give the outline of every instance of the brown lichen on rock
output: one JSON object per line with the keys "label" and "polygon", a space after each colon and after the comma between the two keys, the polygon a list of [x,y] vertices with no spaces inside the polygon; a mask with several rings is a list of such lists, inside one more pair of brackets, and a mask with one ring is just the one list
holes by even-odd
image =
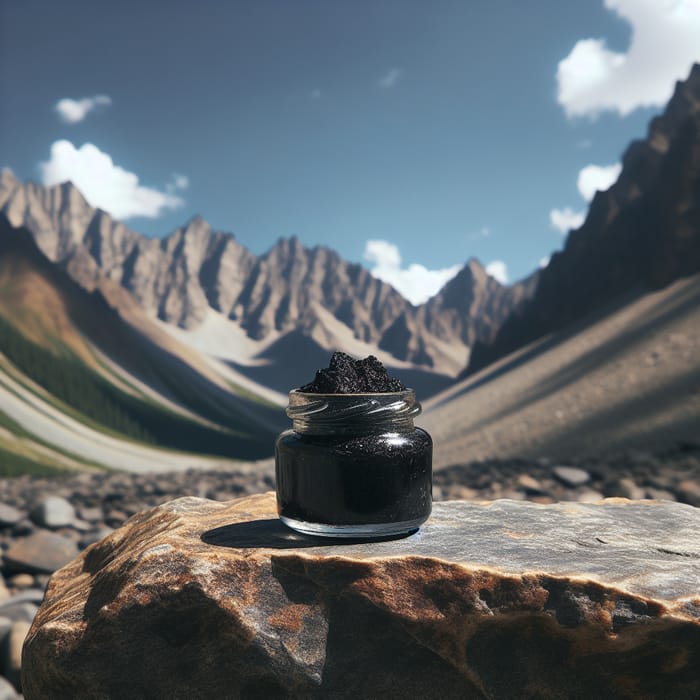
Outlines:
{"label": "brown lichen on rock", "polygon": [[678,697],[700,697],[700,510],[680,504],[615,500],[594,504],[538,505],[515,501],[439,503],[421,532],[395,541],[351,544],[308,538],[286,529],[276,518],[273,494],[222,503],[192,498],[179,499],[136,517],[55,574],[23,648],[23,688],[26,698],[104,697],[235,698],[371,698]]}

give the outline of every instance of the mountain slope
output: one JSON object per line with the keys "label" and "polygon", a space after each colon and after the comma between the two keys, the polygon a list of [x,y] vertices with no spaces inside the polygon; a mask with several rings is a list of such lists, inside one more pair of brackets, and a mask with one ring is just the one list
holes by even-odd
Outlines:
{"label": "mountain slope", "polygon": [[478,342],[474,347],[468,371],[473,372],[544,334],[557,330],[626,293],[660,288],[678,278],[700,271],[700,65],[695,64],[687,81],[677,84],[674,94],[663,114],[651,121],[647,140],[632,143],[624,155],[622,171],[617,182],[608,191],[596,193],[584,224],[568,236],[564,250],[554,255],[546,269],[542,271],[535,295],[505,322],[491,343]]}
{"label": "mountain slope", "polygon": [[274,436],[284,422],[281,410],[261,403],[226,381],[225,373],[215,382],[182,359],[182,355],[169,351],[177,343],[166,336],[169,344],[159,345],[121,318],[98,288],[88,293],[41,253],[27,230],[13,229],[0,214],[0,347],[4,355],[3,384],[18,383],[38,400],[47,402],[93,429],[155,443],[165,447],[248,459],[269,456]]}
{"label": "mountain slope", "polygon": [[436,467],[491,458],[544,457],[562,460],[610,454],[613,450],[631,448],[658,451],[700,441],[700,273],[678,281],[658,292],[629,297],[587,316],[571,326],[524,347],[425,402],[421,423],[433,434]]}

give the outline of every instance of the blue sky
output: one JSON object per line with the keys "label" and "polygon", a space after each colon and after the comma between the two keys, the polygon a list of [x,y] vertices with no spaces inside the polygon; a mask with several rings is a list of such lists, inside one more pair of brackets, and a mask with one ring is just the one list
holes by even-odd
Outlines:
{"label": "blue sky", "polygon": [[693,61],[700,61],[700,0],[473,1],[299,0],[130,2],[0,0],[0,166],[10,167],[19,178],[51,184],[70,177],[91,201],[150,237],[164,235],[199,213],[216,228],[230,231],[256,254],[267,250],[279,237],[297,235],[307,247],[321,243],[368,267],[419,301],[473,255],[510,282],[527,275],[565,241],[561,230],[579,223],[592,192],[613,182],[622,153],[632,139],[644,137],[649,119],[661,111],[677,79],[685,79]]}

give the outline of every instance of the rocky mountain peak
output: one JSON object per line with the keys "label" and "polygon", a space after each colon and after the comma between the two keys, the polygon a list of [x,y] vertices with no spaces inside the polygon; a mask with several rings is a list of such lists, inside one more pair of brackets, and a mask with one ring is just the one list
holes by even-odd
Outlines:
{"label": "rocky mountain peak", "polygon": [[414,307],[389,285],[373,277],[363,266],[344,261],[335,251],[322,246],[306,249],[297,236],[279,239],[266,253],[257,257],[238,242],[232,234],[217,231],[201,216],[193,216],[186,224],[161,239],[148,239],[113,219],[108,213],[92,207],[70,181],[47,189],[31,182],[23,185],[7,172],[0,181],[0,206],[14,225],[26,225],[45,256],[65,268],[84,288],[93,289],[105,278],[129,291],[147,314],[183,328],[193,328],[202,323],[211,309],[225,315],[257,341],[294,332],[338,348],[352,339],[384,350],[397,359],[444,373],[454,373],[465,363],[473,340],[488,337],[510,307],[513,297],[486,273],[482,265],[473,258],[440,294],[421,307]]}
{"label": "rocky mountain peak", "polygon": [[480,344],[475,348],[469,368],[474,371],[542,335],[553,332],[626,294],[648,291],[700,270],[700,100],[700,64],[695,64],[687,80],[677,84],[672,98],[662,114],[651,121],[646,139],[633,142],[624,154],[622,171],[616,183],[607,191],[596,193],[583,226],[569,234],[563,251],[553,256],[549,264],[541,273],[536,293],[520,312],[506,321],[491,344]]}

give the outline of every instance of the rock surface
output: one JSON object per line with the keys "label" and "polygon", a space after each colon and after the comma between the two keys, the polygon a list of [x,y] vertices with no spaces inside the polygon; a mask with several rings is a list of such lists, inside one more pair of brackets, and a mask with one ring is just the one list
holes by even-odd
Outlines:
{"label": "rock surface", "polygon": [[611,500],[596,504],[567,503],[544,505],[515,501],[438,503],[423,530],[406,539],[371,543],[340,543],[303,537],[284,528],[276,518],[272,493],[224,503],[184,497],[137,516],[54,575],[24,646],[21,684],[26,698],[103,697],[355,698],[360,697],[482,698],[558,697],[696,697],[700,695],[700,511],[688,505]]}

